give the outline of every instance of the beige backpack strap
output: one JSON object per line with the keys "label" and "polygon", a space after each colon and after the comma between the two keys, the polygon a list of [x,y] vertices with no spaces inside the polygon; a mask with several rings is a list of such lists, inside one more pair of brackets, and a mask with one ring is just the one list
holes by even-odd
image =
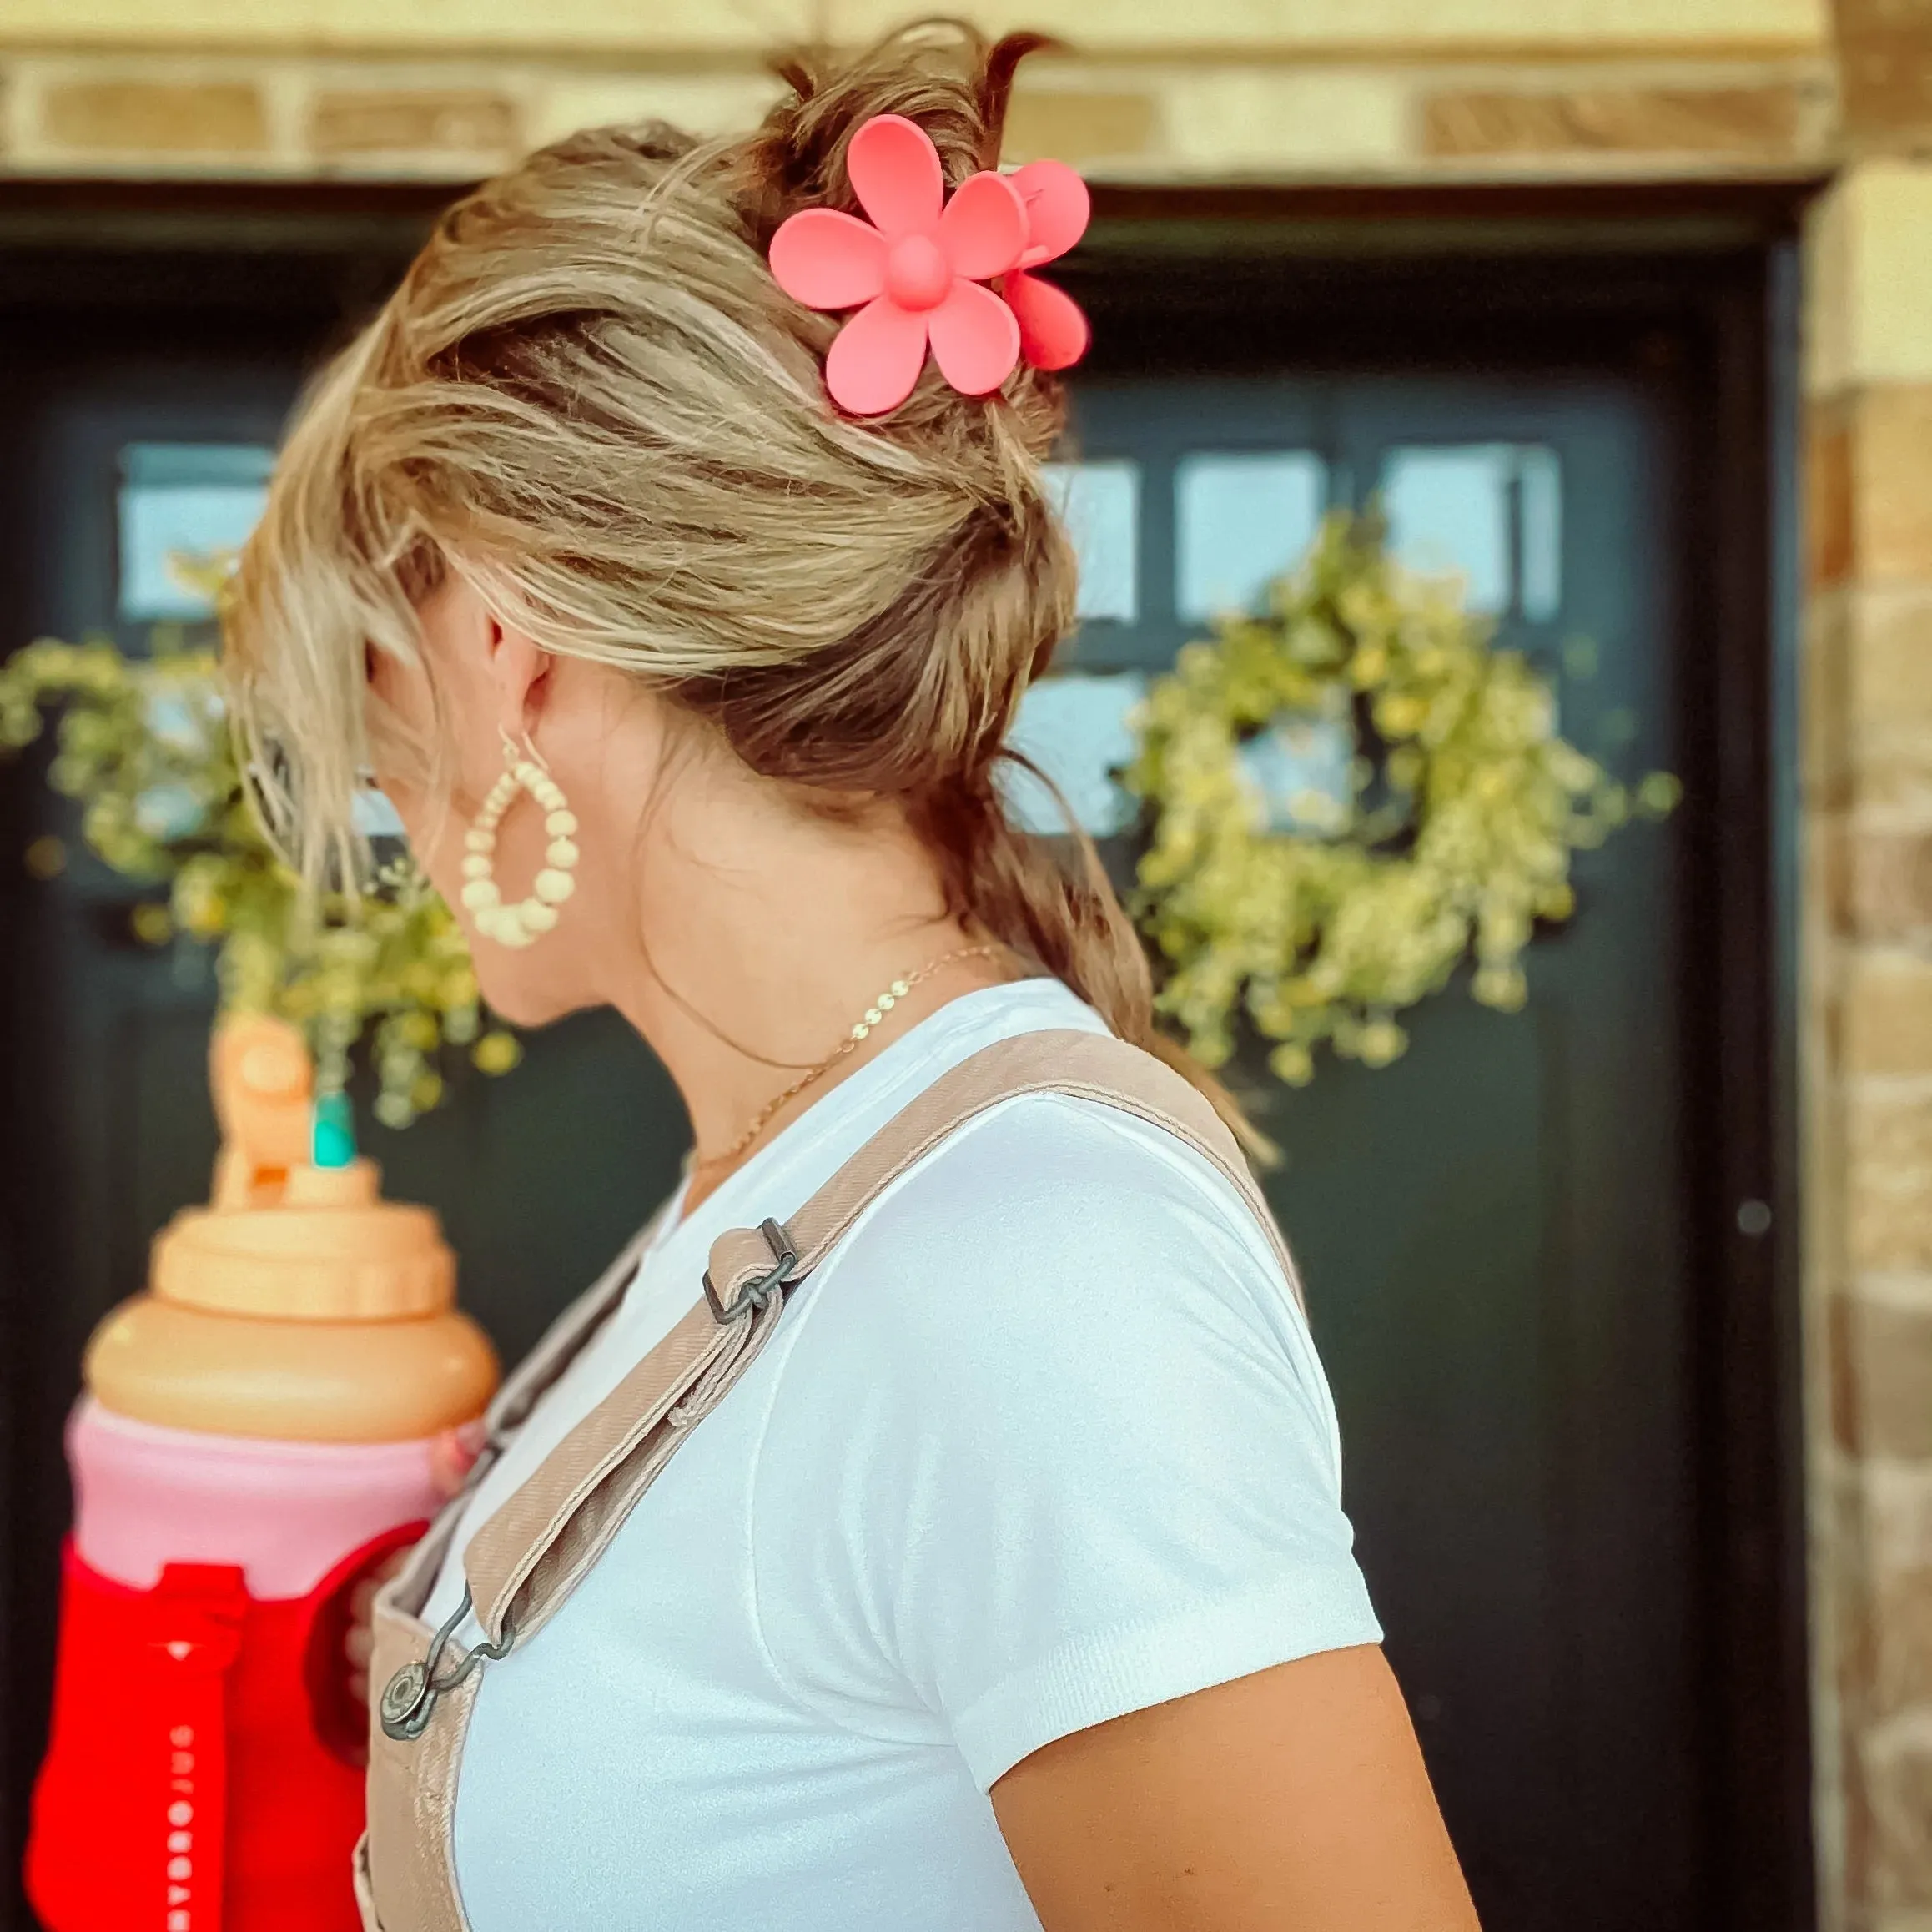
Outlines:
{"label": "beige backpack strap", "polygon": [[1156,1057],[1108,1034],[1066,1029],[1019,1034],[984,1049],[933,1084],[864,1146],[785,1225],[727,1231],[712,1245],[705,1288],[721,1315],[735,1312],[739,1297],[772,1275],[778,1236],[787,1235],[793,1255],[789,1279],[802,1279],[817,1267],[877,1195],[969,1119],[1005,1101],[1031,1094],[1049,1093],[1103,1102],[1163,1128],[1210,1159],[1239,1192],[1266,1234],[1293,1293],[1301,1300],[1298,1273],[1233,1134],[1199,1089]]}
{"label": "beige backpack strap", "polygon": [[712,1245],[704,1300],[698,1301],[470,1538],[464,1560],[475,1613],[491,1646],[526,1639],[541,1628],[596,1561],[694,1422],[715,1406],[762,1346],[782,1311],[784,1293],[815,1269],[880,1192],[968,1120],[1012,1098],[1052,1092],[1114,1105],[1170,1131],[1206,1156],[1235,1185],[1266,1232],[1293,1292],[1301,1292],[1291,1258],[1232,1135],[1202,1094],[1158,1059],[1109,1035],[1057,1029],[1019,1036],[984,1049],[937,1081],[871,1139],[786,1225],[728,1231]]}
{"label": "beige backpack strap", "polygon": [[670,1205],[667,1200],[624,1247],[596,1282],[566,1306],[500,1387],[484,1414],[485,1443],[457,1488],[448,1497],[392,1586],[393,1599],[413,1613],[421,1608],[440,1572],[448,1542],[466,1509],[470,1496],[491,1470],[513,1434],[620,1302],[641,1257],[651,1245]]}

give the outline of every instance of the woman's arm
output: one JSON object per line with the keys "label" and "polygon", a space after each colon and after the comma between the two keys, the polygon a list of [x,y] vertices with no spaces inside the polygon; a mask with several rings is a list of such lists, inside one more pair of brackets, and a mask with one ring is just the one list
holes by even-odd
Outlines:
{"label": "woman's arm", "polygon": [[993,1784],[991,1801],[1021,1878],[1047,1932],[1476,1932],[1477,1919],[1436,1806],[1408,1715],[1380,1648],[1364,1646],[1314,1654],[1068,1735],[1030,1754]]}

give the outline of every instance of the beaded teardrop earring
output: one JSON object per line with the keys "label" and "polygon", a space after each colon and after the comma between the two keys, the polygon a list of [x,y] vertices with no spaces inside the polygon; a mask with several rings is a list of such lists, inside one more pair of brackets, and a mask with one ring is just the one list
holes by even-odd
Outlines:
{"label": "beaded teardrop earring", "polygon": [[[570,898],[576,887],[573,874],[581,853],[573,838],[579,827],[563,792],[527,738],[522,752],[505,732],[501,734],[506,766],[466,834],[462,900],[479,933],[509,948],[521,948],[557,925],[561,905]],[[520,789],[527,792],[544,813],[548,842],[546,867],[536,874],[531,896],[514,903],[505,903],[493,875],[497,828]]]}

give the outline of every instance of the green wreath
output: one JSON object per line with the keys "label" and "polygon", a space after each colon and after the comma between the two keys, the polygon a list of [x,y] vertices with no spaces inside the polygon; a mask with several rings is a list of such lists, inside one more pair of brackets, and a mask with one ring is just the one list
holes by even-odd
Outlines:
{"label": "green wreath", "polygon": [[[486,1074],[507,1072],[521,1054],[516,1036],[486,1023],[463,933],[446,906],[411,864],[395,861],[378,875],[376,891],[311,901],[266,843],[244,792],[224,710],[224,690],[214,652],[162,630],[146,655],[128,656],[104,640],[78,645],[43,638],[0,662],[0,758],[34,742],[49,711],[60,712],[50,784],[84,807],[79,826],[86,844],[112,868],[145,889],[129,916],[133,932],[143,943],[214,946],[223,1007],[275,1012],[305,1029],[326,1086],[345,1079],[350,1049],[365,1033],[380,1087],[373,1109],[383,1124],[400,1128],[442,1100],[446,1049],[463,1047]],[[23,855],[29,873],[49,879],[69,863],[63,841],[51,834],[35,839]]]}
{"label": "green wreath", "polygon": [[1318,1046],[1376,1067],[1388,1064],[1407,1044],[1399,1014],[1444,986],[1472,956],[1473,997],[1497,1010],[1517,1010],[1527,997],[1521,958],[1539,922],[1564,921],[1574,909],[1570,858],[1633,816],[1668,813],[1678,795],[1675,779],[1655,772],[1631,791],[1558,734],[1551,689],[1519,652],[1493,648],[1492,626],[1464,610],[1453,584],[1406,572],[1388,557],[1377,518],[1331,515],[1301,569],[1274,586],[1262,614],[1221,621],[1212,641],[1190,643],[1141,707],[1138,755],[1123,780],[1150,808],[1150,840],[1139,863],[1135,913],[1166,963],[1158,1002],[1210,1066],[1230,1057],[1241,1015],[1269,1042],[1272,1071],[1297,1086],[1313,1077]]}

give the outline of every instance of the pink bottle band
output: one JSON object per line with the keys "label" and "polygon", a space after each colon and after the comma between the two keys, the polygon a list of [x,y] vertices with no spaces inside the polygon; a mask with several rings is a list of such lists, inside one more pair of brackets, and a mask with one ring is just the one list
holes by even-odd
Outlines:
{"label": "pink bottle band", "polygon": [[373,1443],[315,1443],[219,1436],[174,1429],[122,1416],[84,1396],[68,1421],[68,1445],[75,1489],[74,1546],[84,1562],[104,1575],[137,1588],[153,1587],[168,1562],[241,1565],[249,1594],[259,1601],[307,1595],[345,1555],[398,1525],[434,1517],[443,1499],[432,1476],[432,1438]]}

